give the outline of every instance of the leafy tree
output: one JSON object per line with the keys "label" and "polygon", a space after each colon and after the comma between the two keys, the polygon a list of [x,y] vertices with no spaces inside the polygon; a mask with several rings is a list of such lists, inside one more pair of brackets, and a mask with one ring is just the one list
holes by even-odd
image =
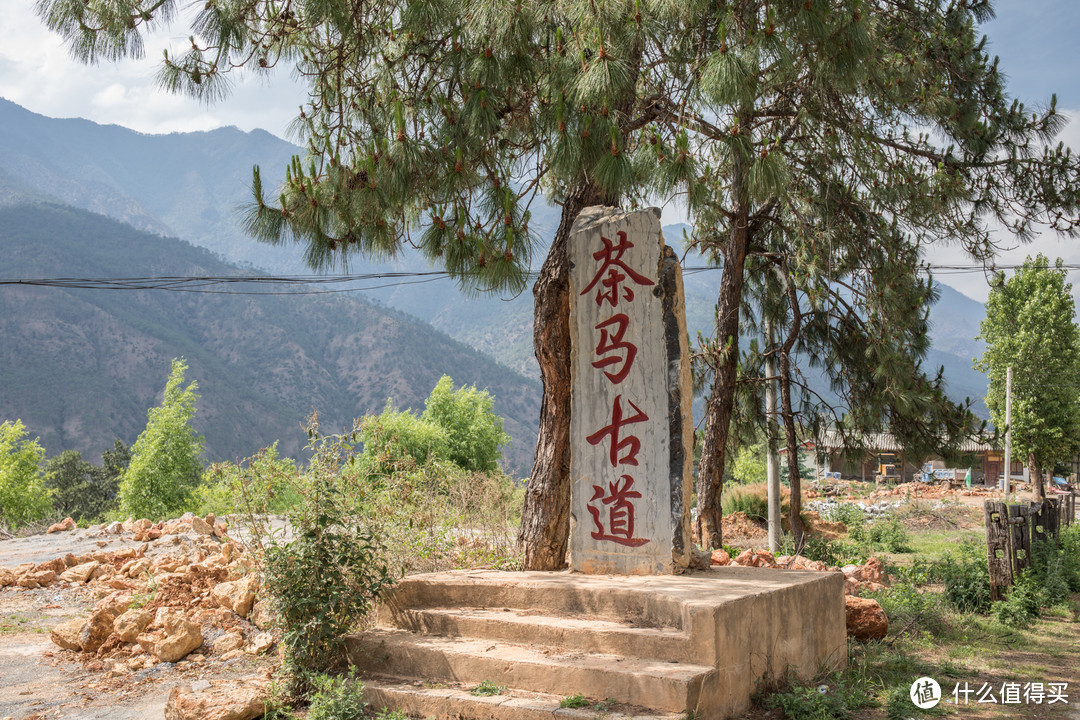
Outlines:
{"label": "leafy tree", "polygon": [[1060,257],[1052,267],[1047,258],[1040,254],[1034,258],[1028,257],[1009,280],[999,272],[986,305],[986,316],[981,325],[979,337],[987,343],[984,355],[975,364],[976,369],[988,373],[990,381],[986,401],[995,427],[1005,430],[1006,388],[1007,368],[1013,367],[1011,431],[1013,447],[1020,457],[1026,456],[1037,498],[1045,497],[1042,469],[1076,456],[1080,450],[1080,332],[1074,320],[1075,310],[1070,284],[1066,283],[1066,273]]}
{"label": "leafy tree", "polygon": [[433,422],[419,417],[410,410],[395,411],[389,401],[381,414],[377,415],[368,415],[361,421],[359,438],[365,448],[358,459],[367,469],[382,473],[391,473],[398,470],[423,466],[431,460],[446,458],[449,443],[446,429]]}
{"label": "leafy tree", "polygon": [[445,458],[465,470],[481,472],[496,471],[502,456],[500,447],[509,443],[510,438],[503,430],[503,419],[493,412],[494,398],[485,390],[478,390],[475,386],[463,387],[455,391],[451,377],[443,375],[427,399],[422,419],[432,422],[445,430],[447,443]]}
{"label": "leafy tree", "polygon": [[131,460],[119,483],[120,510],[125,514],[137,517],[161,518],[185,508],[198,484],[202,472],[201,457],[203,449],[203,438],[196,434],[190,423],[196,411],[197,385],[194,381],[183,388],[188,367],[183,358],[173,360],[161,405],[149,410],[147,426],[137,439],[131,451]]}
{"label": "leafy tree", "polygon": [[[519,287],[532,243],[528,209],[539,193],[562,206],[560,222],[535,288],[534,345],[545,386],[536,459],[528,487],[522,532],[529,569],[563,565],[569,524],[569,357],[567,237],[581,208],[597,204],[634,206],[654,197],[682,193],[694,220],[696,244],[723,261],[715,342],[706,351],[714,376],[707,409],[697,498],[705,544],[720,547],[720,489],[737,381],[740,311],[747,257],[768,252],[764,234],[784,228],[783,253],[831,276],[840,256],[854,263],[839,277],[850,285],[862,283],[855,246],[890,253],[899,269],[917,263],[920,247],[942,237],[960,243],[981,259],[994,251],[986,221],[996,219],[1023,236],[1040,217],[1059,230],[1072,231],[1077,220],[1077,165],[1067,150],[1036,150],[1064,121],[1052,108],[1034,116],[1005,96],[998,68],[984,53],[974,28],[993,14],[988,1],[897,3],[886,0],[623,2],[418,1],[357,4],[335,0],[284,7],[275,2],[216,0],[198,10],[189,52],[166,56],[160,79],[166,87],[212,100],[226,92],[230,69],[294,66],[310,87],[296,126],[312,158],[292,163],[278,198],[267,200],[257,171],[248,229],[263,241],[301,241],[312,267],[325,267],[354,253],[393,254],[406,238],[471,288]],[[74,54],[88,62],[139,53],[145,28],[176,15],[177,0],[119,0],[107,3],[42,0],[37,7],[46,23],[66,37]],[[879,288],[858,312],[914,312]],[[885,344],[880,354],[890,360],[905,348]],[[873,373],[879,352],[861,360]]]}
{"label": "leafy tree", "polygon": [[24,424],[20,420],[0,422],[0,522],[14,526],[43,519],[52,512],[49,492],[42,482],[41,462],[44,456],[44,450],[36,439],[29,441]]}
{"label": "leafy tree", "polygon": [[79,451],[69,450],[48,459],[45,465],[45,485],[51,490],[53,507],[58,514],[80,520],[98,517],[115,507],[120,477],[130,461],[130,451],[122,441],[117,438],[112,449],[106,450],[102,456],[103,464],[99,467],[83,459]]}

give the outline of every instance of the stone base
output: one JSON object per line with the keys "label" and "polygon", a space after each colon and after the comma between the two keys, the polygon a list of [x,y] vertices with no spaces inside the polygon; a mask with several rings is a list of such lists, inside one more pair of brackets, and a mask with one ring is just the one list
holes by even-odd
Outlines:
{"label": "stone base", "polygon": [[[350,658],[363,672],[384,678],[369,683],[372,706],[422,710],[423,717],[488,719],[550,713],[552,700],[581,693],[595,702],[615,700],[621,717],[646,717],[695,712],[704,720],[715,720],[745,712],[755,689],[790,673],[806,680],[823,670],[842,669],[846,664],[846,637],[842,574],[726,567],[680,576],[601,576],[570,573],[463,571],[413,576],[402,581],[381,609],[375,630],[348,638]],[[485,681],[508,688],[506,698],[473,697],[465,691]]]}

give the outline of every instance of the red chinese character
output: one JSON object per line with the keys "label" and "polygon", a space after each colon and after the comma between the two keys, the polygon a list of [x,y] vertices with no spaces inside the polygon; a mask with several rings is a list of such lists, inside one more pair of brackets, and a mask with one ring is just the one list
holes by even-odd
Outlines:
{"label": "red chinese character", "polygon": [[601,236],[604,247],[592,255],[594,259],[602,263],[591,281],[579,295],[583,295],[590,291],[599,281],[604,289],[597,290],[596,301],[598,307],[606,299],[613,308],[618,304],[620,289],[624,300],[631,301],[635,298],[631,287],[620,287],[621,283],[628,277],[639,285],[648,286],[654,285],[654,282],[626,265],[621,258],[627,249],[634,247],[633,243],[627,242],[625,231],[618,231],[619,244],[613,244],[609,238]]}
{"label": "red chinese character", "polygon": [[[621,406],[621,395],[617,395],[613,403],[612,418],[611,424],[599,430],[585,439],[594,446],[601,442],[606,435],[611,435],[611,445],[609,453],[610,461],[613,467],[619,464],[638,465],[636,456],[640,448],[640,440],[633,435],[620,440],[619,433],[622,426],[646,421],[650,419],[631,401],[627,401],[637,414],[625,419],[623,417],[623,410]],[[620,459],[619,454],[626,447],[627,451]]]}
{"label": "red chinese character", "polygon": [[[602,368],[622,362],[622,367],[616,372],[603,371],[610,381],[616,384],[621,383],[629,372],[637,352],[636,346],[631,343],[623,341],[623,337],[630,321],[626,314],[617,314],[610,318],[596,325],[594,329],[601,330],[601,337],[595,349],[595,355],[600,356],[621,350],[626,350],[625,356],[616,355],[596,360],[591,364],[596,368]],[[608,326],[615,326],[613,331],[609,332]]]}
{"label": "red chinese character", "polygon": [[[597,529],[590,534],[593,539],[611,541],[630,547],[638,547],[650,541],[644,538],[634,538],[634,506],[630,500],[642,497],[641,493],[632,490],[634,479],[628,475],[622,475],[620,479],[608,484],[607,492],[602,485],[594,485],[594,494],[587,507]],[[606,529],[602,517],[602,507],[594,507],[593,503],[598,500],[608,507]]]}

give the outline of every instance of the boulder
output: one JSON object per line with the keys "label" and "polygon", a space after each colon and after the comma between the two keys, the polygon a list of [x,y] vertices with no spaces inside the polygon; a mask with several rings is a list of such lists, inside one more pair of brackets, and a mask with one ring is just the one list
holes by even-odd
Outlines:
{"label": "boulder", "polygon": [[113,592],[104,597],[95,604],[94,611],[105,611],[111,613],[114,618],[120,615],[129,609],[132,603],[132,599],[130,593],[122,592]]}
{"label": "boulder", "polygon": [[51,534],[57,532],[74,530],[77,527],[75,522],[72,518],[68,517],[61,522],[52,525],[46,530],[46,534]]}
{"label": "boulder", "polygon": [[68,566],[63,557],[59,557],[39,564],[35,567],[35,571],[38,572],[51,571],[57,574],[64,572]]}
{"label": "boulder", "polygon": [[237,686],[211,687],[196,693],[189,684],[176,686],[170,691],[164,714],[166,720],[252,720],[263,715],[270,700],[269,688],[264,682]]}
{"label": "boulder", "polygon": [[151,565],[150,559],[144,557],[130,560],[122,566],[120,572],[122,574],[132,578],[136,578],[144,574],[150,569]]}
{"label": "boulder", "polygon": [[100,563],[92,560],[91,562],[73,566],[61,573],[60,577],[64,580],[71,582],[87,583],[96,569],[100,568]]}
{"label": "boulder", "polygon": [[119,534],[123,532],[123,525],[120,521],[115,521],[109,524],[108,524],[104,531],[108,534]]}
{"label": "boulder", "polygon": [[232,582],[219,583],[211,590],[211,598],[221,606],[228,608],[241,617],[246,617],[250,614],[259,584],[258,577],[253,574],[249,574],[243,578]]}
{"label": "boulder", "polygon": [[255,626],[261,630],[266,630],[272,625],[274,620],[269,601],[265,599],[260,599],[254,606],[249,619]]}
{"label": "boulder", "polygon": [[765,567],[774,568],[777,566],[774,556],[769,551],[763,550],[752,550],[748,549],[739,554],[731,563],[734,564],[749,567]]}
{"label": "boulder", "polygon": [[0,567],[0,588],[2,588],[15,583],[18,579],[14,571],[8,568]]}
{"label": "boulder", "polygon": [[718,566],[728,566],[731,562],[730,554],[723,550],[713,550],[710,559],[710,564]]}
{"label": "boulder", "polygon": [[162,623],[165,634],[165,638],[154,644],[153,653],[161,662],[175,662],[181,659],[203,644],[203,636],[199,626],[176,613],[165,615]]}
{"label": "boulder", "polygon": [[246,650],[247,654],[258,655],[263,653],[270,649],[275,643],[273,636],[268,633],[263,632],[254,637],[251,644]]}
{"label": "boulder", "polygon": [[27,574],[36,582],[36,587],[45,587],[56,582],[58,576],[54,570],[38,570]]}
{"label": "boulder", "polygon": [[197,516],[196,516],[191,519],[191,529],[200,535],[213,535],[214,531],[213,526]]}
{"label": "boulder", "polygon": [[860,641],[865,641],[884,638],[888,631],[888,620],[879,603],[875,600],[845,595],[846,624],[848,636]]}
{"label": "boulder", "polygon": [[77,651],[81,650],[81,638],[83,630],[87,623],[87,620],[82,618],[76,618],[61,624],[53,628],[50,634],[50,639],[61,648],[68,650],[73,650]]}
{"label": "boulder", "polygon": [[93,611],[83,629],[80,640],[81,647],[84,652],[96,652],[105,642],[112,633],[116,616],[110,607]]}
{"label": "boulder", "polygon": [[151,613],[142,609],[129,609],[116,618],[113,624],[114,633],[124,642],[135,642],[138,636],[143,632],[153,619]]}
{"label": "boulder", "polygon": [[244,639],[242,634],[238,631],[233,631],[223,635],[213,642],[212,646],[212,650],[215,655],[223,655],[234,650],[240,649],[244,644]]}

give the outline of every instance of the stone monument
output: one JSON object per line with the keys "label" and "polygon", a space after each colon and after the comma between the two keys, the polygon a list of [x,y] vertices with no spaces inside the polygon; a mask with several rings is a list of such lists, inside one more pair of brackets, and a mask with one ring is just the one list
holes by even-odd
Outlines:
{"label": "stone monument", "polygon": [[681,272],[674,252],[663,244],[658,208],[626,213],[607,207],[590,207],[581,212],[569,237],[572,414],[571,418],[571,570],[595,574],[659,574],[685,571],[691,564],[689,501],[692,491],[692,393]]}

